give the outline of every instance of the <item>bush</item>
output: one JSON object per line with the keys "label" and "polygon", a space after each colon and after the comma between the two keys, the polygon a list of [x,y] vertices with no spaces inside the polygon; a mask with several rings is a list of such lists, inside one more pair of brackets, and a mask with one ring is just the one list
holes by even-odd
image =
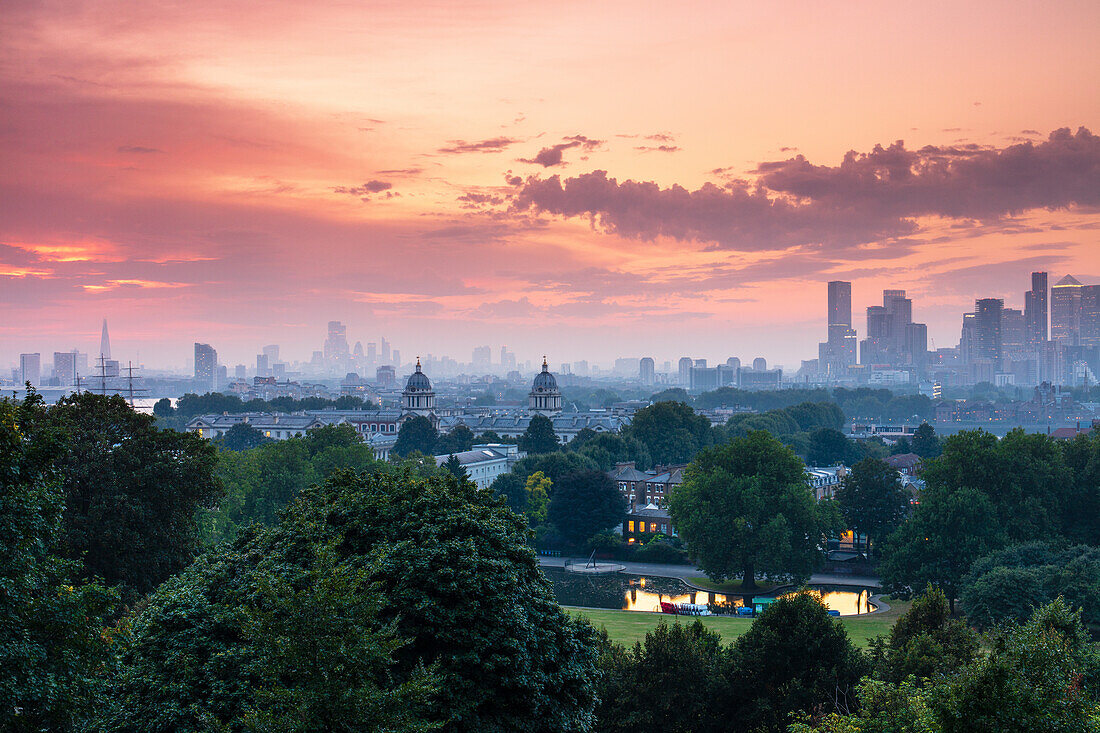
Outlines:
{"label": "bush", "polygon": [[634,552],[633,561],[640,562],[667,564],[688,564],[688,557],[686,552],[676,548],[664,541],[658,540],[652,540],[639,548]]}

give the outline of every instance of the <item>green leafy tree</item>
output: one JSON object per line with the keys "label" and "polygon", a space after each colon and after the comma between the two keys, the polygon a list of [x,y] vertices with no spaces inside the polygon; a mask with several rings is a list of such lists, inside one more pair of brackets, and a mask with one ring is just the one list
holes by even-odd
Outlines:
{"label": "green leafy tree", "polygon": [[866,658],[851,643],[843,625],[831,618],[821,601],[807,592],[779,598],[765,610],[733,645],[730,678],[732,709],[739,724],[747,730],[783,730],[794,714],[822,710],[844,712],[855,703],[856,684],[870,670]]}
{"label": "green leafy tree", "polygon": [[514,472],[510,472],[496,477],[490,486],[490,490],[495,494],[503,498],[510,509],[518,514],[525,514],[528,509],[528,495],[524,479]]}
{"label": "green leafy tree", "polygon": [[933,427],[928,422],[923,422],[914,433],[911,445],[912,452],[926,460],[932,458],[938,457],[942,452],[939,440]]}
{"label": "green leafy tree", "polygon": [[[371,682],[387,692],[412,682],[411,693],[434,681],[424,715],[416,715],[423,697],[392,701],[409,719],[440,723],[445,731],[519,730],[590,730],[595,702],[594,632],[586,622],[570,619],[558,605],[526,542],[527,523],[501,506],[491,493],[448,477],[420,478],[397,468],[365,476],[339,471],[322,484],[308,489],[291,505],[276,528],[245,533],[232,546],[220,548],[159,590],[134,623],[134,641],[126,655],[114,730],[132,730],[244,729],[242,716],[271,709],[274,723],[291,719],[296,704],[346,709],[351,697],[325,698],[343,686],[355,698],[357,681],[366,700],[376,699]],[[358,728],[316,718],[301,727],[319,730]],[[312,615],[321,615],[322,639],[314,643],[307,628]],[[352,710],[376,720],[387,720],[378,710]],[[294,689],[284,694],[272,679],[290,680]],[[325,577],[333,577],[331,586],[318,585]]]}
{"label": "green leafy tree", "polygon": [[1058,445],[1063,455],[1063,459],[1073,478],[1062,509],[1062,532],[1071,542],[1100,545],[1100,430],[1094,429],[1088,434],[1081,434],[1069,441],[1059,441]]}
{"label": "green leafy tree", "polygon": [[1081,623],[1080,614],[1058,599],[1037,611],[1025,625],[1010,629],[993,638],[990,652],[949,681],[935,698],[935,709],[944,733],[1000,733],[1004,731],[1100,731],[1100,655]]}
{"label": "green leafy tree", "polygon": [[952,618],[947,598],[941,590],[928,586],[894,625],[888,636],[872,639],[871,644],[874,667],[880,678],[895,683],[900,683],[910,676],[925,680],[952,674],[975,659],[979,646],[978,636],[965,624]]}
{"label": "green leafy tree", "polygon": [[532,526],[543,524],[547,520],[550,502],[549,496],[553,486],[553,482],[541,472],[536,472],[528,477],[524,487],[526,499],[524,512]]}
{"label": "green leafy tree", "polygon": [[869,457],[855,464],[836,492],[836,496],[840,510],[850,528],[868,536],[868,550],[872,548],[872,543],[887,536],[900,526],[908,511],[909,497],[901,486],[899,473],[883,461]]}
{"label": "green leafy tree", "polygon": [[460,424],[449,432],[439,437],[435,450],[441,453],[453,454],[471,450],[476,438],[473,433],[467,426]]}
{"label": "green leafy tree", "polygon": [[624,435],[634,439],[644,446],[654,464],[666,464],[687,463],[700,450],[712,443],[712,431],[709,419],[702,415],[698,415],[687,405],[681,402],[658,402],[636,412],[629,427],[624,431]]}
{"label": "green leafy tree", "polygon": [[39,418],[42,399],[31,389],[22,404],[0,399],[0,731],[83,730],[103,691],[100,681],[104,665],[110,662],[111,634],[104,629],[104,620],[119,599],[117,593],[97,583],[80,583],[81,564],[58,556],[62,532],[63,496],[54,473],[44,465],[46,456],[58,449],[60,436],[40,432],[30,435],[25,429]]}
{"label": "green leafy tree", "polygon": [[526,481],[527,477],[536,472],[541,472],[548,478],[555,482],[561,479],[565,474],[580,470],[598,468],[597,464],[587,457],[575,452],[557,452],[540,454],[526,457],[516,463],[512,471]]}
{"label": "green leafy tree", "polygon": [[848,461],[853,453],[851,442],[845,435],[838,430],[830,428],[820,428],[810,433],[807,461],[812,466],[828,466]]}
{"label": "green leafy tree", "polygon": [[57,404],[41,412],[27,429],[34,435],[43,430],[62,437],[50,463],[59,477],[65,497],[63,548],[67,557],[83,561],[87,577],[100,576],[107,584],[124,586],[126,596],[145,593],[189,564],[201,546],[196,512],[214,508],[222,490],[215,473],[217,452],[211,443],[193,434],[157,429],[154,417],[135,412],[122,398],[83,393],[60,399]]}
{"label": "green leafy tree", "polygon": [[250,424],[242,422],[232,426],[217,442],[223,447],[229,450],[239,451],[254,448],[269,441],[260,431]]}
{"label": "green leafy tree", "polygon": [[465,468],[454,454],[451,454],[443,464],[443,468],[460,481],[468,480],[468,475]]}
{"label": "green leafy tree", "polygon": [[164,418],[172,416],[175,411],[171,404],[171,400],[168,398],[161,398],[153,405],[153,413],[155,416]]}
{"label": "green leafy tree", "polygon": [[913,452],[909,441],[903,437],[897,440],[890,451],[891,455],[903,455]]}
{"label": "green leafy tree", "polygon": [[989,498],[975,489],[963,489],[952,492],[931,489],[924,492],[921,502],[911,518],[882,544],[883,559],[879,567],[885,590],[904,598],[930,584],[943,590],[953,613],[961,582],[974,561],[1005,544],[1005,537],[997,518],[997,512]]}
{"label": "green leafy tree", "polygon": [[566,539],[575,545],[580,545],[601,531],[610,529],[622,523],[627,509],[626,502],[614,481],[605,472],[589,470],[566,474],[554,485],[548,511],[548,519]]}
{"label": "green leafy tree", "polygon": [[703,733],[729,730],[729,720],[715,703],[725,694],[726,653],[718,634],[709,630],[698,621],[691,624],[668,624],[662,621],[629,651],[613,643],[602,633],[599,667],[602,673],[598,713],[598,729],[603,733],[633,733],[640,730],[659,730],[671,733]]}
{"label": "green leafy tree", "polygon": [[823,560],[822,544],[825,534],[837,529],[832,507],[815,503],[812,491],[805,480],[803,464],[793,452],[767,433],[758,431],[728,443],[701,451],[686,471],[684,483],[672,490],[669,507],[673,523],[706,574],[715,581],[742,575],[744,588],[755,588],[755,573],[763,572],[776,577],[806,578]]}
{"label": "green leafy tree", "polygon": [[932,706],[933,689],[920,687],[915,679],[907,680],[898,685],[868,678],[864,678],[857,688],[856,696],[858,712],[849,715],[833,712],[820,716],[805,715],[789,728],[790,733],[943,733]]}
{"label": "green leafy tree", "polygon": [[414,451],[427,455],[433,455],[439,438],[438,431],[429,419],[420,415],[416,415],[402,423],[392,452],[397,456],[406,456]]}
{"label": "green leafy tree", "polygon": [[552,421],[544,415],[536,414],[531,419],[527,428],[519,440],[519,448],[529,454],[541,454],[559,451],[561,447],[560,441],[554,431]]}

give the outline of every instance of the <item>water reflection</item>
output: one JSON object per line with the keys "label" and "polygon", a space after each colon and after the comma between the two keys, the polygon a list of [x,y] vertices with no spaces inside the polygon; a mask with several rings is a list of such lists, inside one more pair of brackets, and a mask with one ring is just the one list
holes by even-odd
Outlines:
{"label": "water reflection", "polygon": [[[544,567],[543,571],[552,582],[556,600],[563,605],[651,612],[660,611],[660,602],[703,604],[713,605],[720,604],[735,608],[747,605],[753,596],[728,595],[693,589],[678,579],[620,574],[594,576],[567,572],[559,568]],[[871,590],[857,587],[820,585],[812,587],[810,591],[822,599],[827,607],[844,615],[868,613],[875,609],[870,602]]]}

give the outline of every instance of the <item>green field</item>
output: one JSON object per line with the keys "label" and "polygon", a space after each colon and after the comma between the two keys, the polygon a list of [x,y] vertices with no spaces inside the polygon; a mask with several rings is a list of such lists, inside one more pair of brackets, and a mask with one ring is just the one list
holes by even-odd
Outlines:
{"label": "green field", "polygon": [[[694,618],[673,616],[665,614],[615,610],[566,608],[571,615],[585,617],[597,628],[604,627],[612,639],[620,644],[631,645],[635,642],[644,640],[646,633],[654,628],[662,620],[669,623],[691,623],[698,620],[711,630],[720,634],[726,643],[730,643],[738,636],[748,630],[752,623],[752,619],[747,619],[715,616]],[[888,633],[897,617],[909,607],[909,603],[892,600],[890,611],[876,614],[842,617],[837,621],[844,625],[850,638],[857,646],[866,647],[871,638]]]}

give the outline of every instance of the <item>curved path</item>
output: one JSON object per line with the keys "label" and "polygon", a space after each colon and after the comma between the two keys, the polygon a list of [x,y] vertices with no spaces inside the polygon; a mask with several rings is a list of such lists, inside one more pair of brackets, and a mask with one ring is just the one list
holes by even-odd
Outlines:
{"label": "curved path", "polygon": [[[675,578],[680,579],[692,585],[686,578],[704,576],[704,572],[690,565],[674,565],[650,563],[620,562],[624,572],[628,574]],[[809,582],[814,584],[835,585],[848,585],[866,587],[881,587],[881,582],[878,578],[843,574],[816,573],[812,575]],[[587,558],[548,557],[539,556],[540,566],[564,568],[566,562],[583,563]]]}

